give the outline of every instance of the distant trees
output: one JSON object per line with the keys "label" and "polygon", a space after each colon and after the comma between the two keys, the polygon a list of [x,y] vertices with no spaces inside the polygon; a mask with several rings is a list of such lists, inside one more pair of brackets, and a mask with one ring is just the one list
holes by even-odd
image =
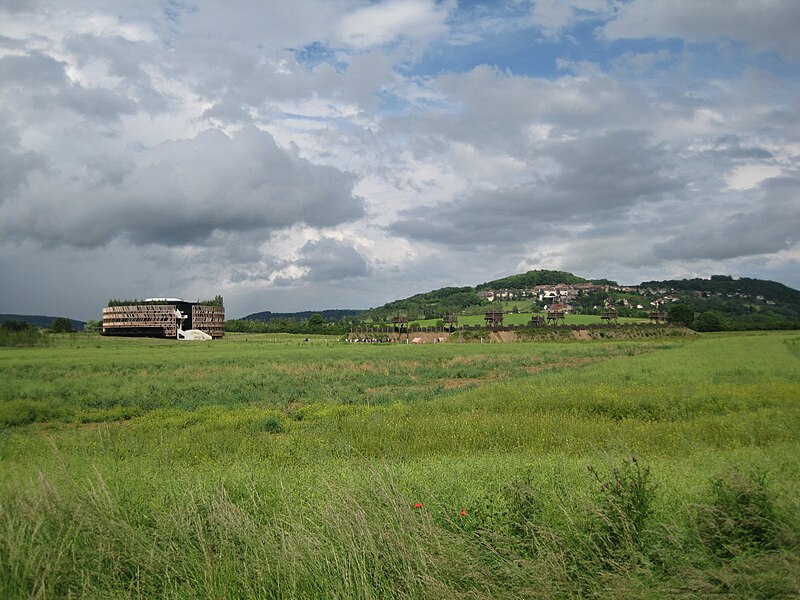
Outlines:
{"label": "distant trees", "polygon": [[71,321],[68,319],[63,317],[59,317],[53,320],[49,328],[50,332],[55,333],[74,333],[75,331]]}
{"label": "distant trees", "polygon": [[667,318],[668,322],[684,326],[690,328],[694,325],[695,315],[694,311],[687,304],[674,304],[668,309]]}
{"label": "distant trees", "polygon": [[[144,304],[144,300],[136,299],[124,299],[112,298],[108,300],[107,307],[124,306],[140,304]],[[155,304],[160,304],[159,302]]]}
{"label": "distant trees", "polygon": [[47,336],[42,335],[36,325],[28,323],[24,321],[10,320],[5,320],[0,326],[0,346],[4,347],[13,346],[35,346],[49,343]]}
{"label": "distant trees", "polygon": [[324,318],[320,314],[316,313],[311,315],[307,321],[308,328],[316,329],[324,326],[326,322]]}
{"label": "distant trees", "polygon": [[722,331],[726,328],[721,318],[714,311],[706,311],[697,314],[686,304],[677,304],[670,307],[667,314],[667,320],[671,323],[685,326],[700,332]]}
{"label": "distant trees", "polygon": [[37,329],[35,325],[32,325],[24,321],[19,321],[10,319],[4,321],[0,325],[0,329],[6,332],[13,333],[25,332],[30,329]]}
{"label": "distant trees", "polygon": [[313,314],[307,319],[300,321],[290,318],[278,318],[267,320],[233,319],[225,320],[225,332],[258,333],[279,333],[312,334],[342,335],[350,331],[350,324],[344,323],[327,322],[320,314]]}
{"label": "distant trees", "polygon": [[217,295],[212,299],[208,300],[204,300],[198,301],[198,304],[208,306],[223,306],[224,304],[223,295]]}
{"label": "distant trees", "polygon": [[697,331],[704,332],[720,331],[725,329],[725,327],[719,316],[715,313],[711,311],[706,311],[696,316],[693,328]]}
{"label": "distant trees", "polygon": [[102,321],[98,320],[88,320],[84,327],[84,332],[89,333],[97,333],[102,331]]}

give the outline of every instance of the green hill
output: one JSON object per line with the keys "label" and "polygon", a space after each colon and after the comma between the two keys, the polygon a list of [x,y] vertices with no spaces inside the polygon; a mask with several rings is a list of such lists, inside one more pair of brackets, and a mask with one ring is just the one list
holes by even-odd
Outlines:
{"label": "green hill", "polygon": [[[573,314],[600,315],[607,303],[612,303],[622,317],[646,318],[651,310],[667,310],[675,304],[686,304],[698,315],[707,312],[714,312],[726,327],[741,329],[800,328],[800,292],[777,282],[748,278],[735,279],[724,275],[715,275],[708,279],[648,281],[636,286],[619,286],[615,281],[604,279],[587,279],[568,272],[547,270],[533,270],[525,273],[497,279],[471,287],[446,287],[394,301],[361,313],[357,319],[364,321],[383,322],[390,320],[393,315],[402,314],[412,320],[439,319],[448,314],[465,315],[479,315],[488,305],[509,310],[516,307],[520,312],[538,312],[544,304],[553,301],[530,297],[527,292],[535,286],[564,284],[570,285],[591,283],[608,287],[601,290],[588,291],[582,290],[568,300]],[[493,302],[479,297],[478,292],[507,290],[510,296]]]}
{"label": "green hill", "polygon": [[681,302],[688,304],[696,312],[712,311],[716,313],[724,320],[731,323],[750,324],[768,324],[778,322],[800,322],[800,291],[794,289],[777,282],[744,277],[736,279],[723,275],[715,275],[707,279],[690,279],[641,282],[639,289],[665,289],[674,290],[673,295],[679,297]]}
{"label": "green hill", "polygon": [[459,314],[465,311],[470,312],[470,308],[488,305],[488,301],[479,299],[477,295],[479,291],[504,289],[515,290],[529,289],[537,285],[546,285],[588,283],[604,284],[613,282],[586,279],[567,272],[546,270],[533,270],[525,273],[490,281],[474,287],[447,287],[416,295],[403,299],[390,302],[382,306],[363,312],[360,317],[363,320],[384,321],[396,314],[404,314],[413,319],[438,319],[447,314]]}
{"label": "green hill", "polygon": [[514,275],[484,283],[475,287],[477,291],[487,290],[508,289],[518,289],[531,288],[538,285],[555,285],[561,283],[566,284],[589,283],[617,285],[616,282],[608,280],[589,280],[572,274],[567,272],[547,270],[532,270],[522,274]]}

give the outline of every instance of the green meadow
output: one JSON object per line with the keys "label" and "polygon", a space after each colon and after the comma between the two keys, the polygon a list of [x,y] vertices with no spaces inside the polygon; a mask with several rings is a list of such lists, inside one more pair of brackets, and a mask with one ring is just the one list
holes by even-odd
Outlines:
{"label": "green meadow", "polygon": [[783,598],[800,596],[800,334],[794,333],[705,334],[682,338],[493,344],[346,344],[335,338],[233,334],[211,344],[64,334],[45,347],[0,349],[0,598],[541,598],[608,597]]}

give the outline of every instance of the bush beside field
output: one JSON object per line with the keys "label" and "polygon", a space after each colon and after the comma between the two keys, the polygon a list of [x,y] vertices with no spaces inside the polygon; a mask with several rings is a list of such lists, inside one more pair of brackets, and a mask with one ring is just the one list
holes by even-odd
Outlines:
{"label": "bush beside field", "polygon": [[478,345],[380,346],[341,344],[322,337],[305,343],[289,336],[230,338],[211,344],[186,345],[170,341],[66,338],[53,348],[0,348],[0,573],[0,598],[90,598],[379,598],[654,597],[791,597],[800,593],[800,406],[800,337],[784,334],[714,334],[685,338]]}

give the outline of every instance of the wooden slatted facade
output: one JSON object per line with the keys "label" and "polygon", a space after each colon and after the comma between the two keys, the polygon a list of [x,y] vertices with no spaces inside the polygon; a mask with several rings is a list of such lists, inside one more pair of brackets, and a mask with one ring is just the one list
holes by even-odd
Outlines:
{"label": "wooden slatted facade", "polygon": [[201,330],[215,338],[221,338],[224,334],[224,328],[225,318],[223,306],[215,306],[195,304],[192,307],[192,328]]}
{"label": "wooden slatted facade", "polygon": [[129,305],[104,307],[102,313],[102,335],[176,338],[179,324],[177,313],[179,309],[187,318],[183,324],[183,330],[196,329],[201,330],[216,339],[224,336],[224,307],[182,302],[173,304],[148,303]]}
{"label": "wooden slatted facade", "polygon": [[104,335],[168,337],[176,338],[177,332],[176,305],[146,305],[137,305],[115,306],[103,308],[103,321],[102,326]]}

